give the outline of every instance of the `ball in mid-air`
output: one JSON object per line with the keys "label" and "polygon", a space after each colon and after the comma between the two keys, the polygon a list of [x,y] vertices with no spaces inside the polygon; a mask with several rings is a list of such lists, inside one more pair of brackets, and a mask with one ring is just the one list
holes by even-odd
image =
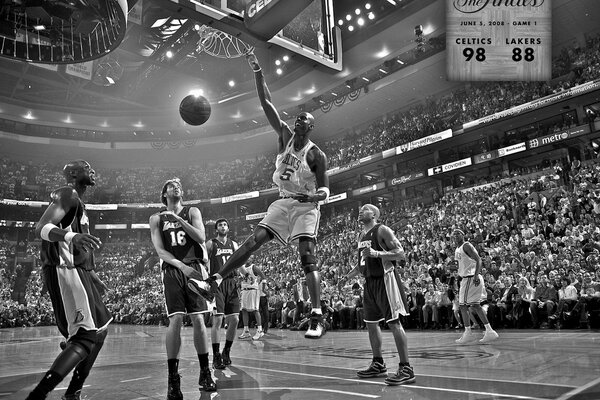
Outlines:
{"label": "ball in mid-air", "polygon": [[211,106],[207,99],[202,96],[194,95],[189,94],[181,102],[179,108],[179,112],[182,119],[189,124],[195,126],[204,124],[209,118],[211,114]]}

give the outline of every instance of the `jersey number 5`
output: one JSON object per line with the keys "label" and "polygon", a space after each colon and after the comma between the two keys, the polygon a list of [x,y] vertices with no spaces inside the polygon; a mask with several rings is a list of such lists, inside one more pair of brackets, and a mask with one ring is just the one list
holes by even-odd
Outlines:
{"label": "jersey number 5", "polygon": [[280,175],[280,179],[283,181],[287,181],[290,180],[291,175],[294,173],[294,169],[288,168],[286,168],[283,173],[283,174]]}
{"label": "jersey number 5", "polygon": [[170,232],[171,240],[171,246],[178,246],[176,245],[182,246],[186,244],[186,242],[185,231],[180,231],[174,232],[176,231],[172,231]]}

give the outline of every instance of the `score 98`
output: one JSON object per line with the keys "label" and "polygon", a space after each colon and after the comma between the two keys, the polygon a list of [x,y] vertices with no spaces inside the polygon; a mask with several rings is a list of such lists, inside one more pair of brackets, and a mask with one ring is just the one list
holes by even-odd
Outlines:
{"label": "score 98", "polygon": [[465,61],[468,62],[475,56],[475,60],[479,62],[482,62],[486,60],[485,52],[485,48],[479,48],[475,49],[468,47],[463,50],[463,56],[465,57]]}

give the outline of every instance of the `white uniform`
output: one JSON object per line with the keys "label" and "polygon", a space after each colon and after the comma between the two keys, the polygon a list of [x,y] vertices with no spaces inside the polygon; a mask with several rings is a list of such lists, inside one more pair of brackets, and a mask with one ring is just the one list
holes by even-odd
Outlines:
{"label": "white uniform", "polygon": [[455,250],[455,259],[458,263],[458,275],[462,277],[459,292],[459,305],[469,305],[480,304],[485,293],[485,287],[482,276],[478,274],[479,280],[479,285],[475,285],[473,281],[476,269],[476,261],[467,255],[467,254],[464,250],[464,245],[468,242],[465,242]]}
{"label": "white uniform", "polygon": [[314,195],[316,191],[316,176],[311,170],[306,159],[307,153],[316,145],[309,140],[303,148],[297,151],[294,148],[294,135],[292,135],[283,152],[277,155],[275,172],[273,174],[273,182],[278,186],[281,198],[272,203],[267,210],[267,214],[259,224],[273,234],[281,243],[286,244],[296,240],[302,236],[316,238],[320,216],[319,205],[315,203],[302,203],[289,197],[298,194]]}
{"label": "white uniform", "polygon": [[259,285],[258,278],[254,272],[253,265],[246,267],[242,267],[242,272],[244,275],[241,282],[241,308],[250,311],[259,310],[259,304],[260,300]]}

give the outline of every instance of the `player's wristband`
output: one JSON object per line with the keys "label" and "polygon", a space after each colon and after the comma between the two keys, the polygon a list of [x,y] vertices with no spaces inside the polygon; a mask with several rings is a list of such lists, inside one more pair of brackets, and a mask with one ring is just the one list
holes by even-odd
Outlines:
{"label": "player's wristband", "polygon": [[57,228],[55,229],[60,229],[59,227],[51,223],[46,223],[42,228],[41,233],[40,231],[40,236],[43,240],[50,241],[49,235],[52,229]]}
{"label": "player's wristband", "polygon": [[71,244],[72,241],[74,236],[76,236],[77,233],[73,232],[67,232],[64,237],[64,241],[68,243],[69,244]]}
{"label": "player's wristband", "polygon": [[330,191],[328,187],[319,187],[317,190],[317,192],[321,191],[325,193],[326,195],[325,199],[322,200],[326,200],[328,199],[330,195]]}
{"label": "player's wristband", "polygon": [[254,68],[253,71],[255,73],[257,73],[262,71],[261,67],[260,66],[259,68],[255,70]]}

